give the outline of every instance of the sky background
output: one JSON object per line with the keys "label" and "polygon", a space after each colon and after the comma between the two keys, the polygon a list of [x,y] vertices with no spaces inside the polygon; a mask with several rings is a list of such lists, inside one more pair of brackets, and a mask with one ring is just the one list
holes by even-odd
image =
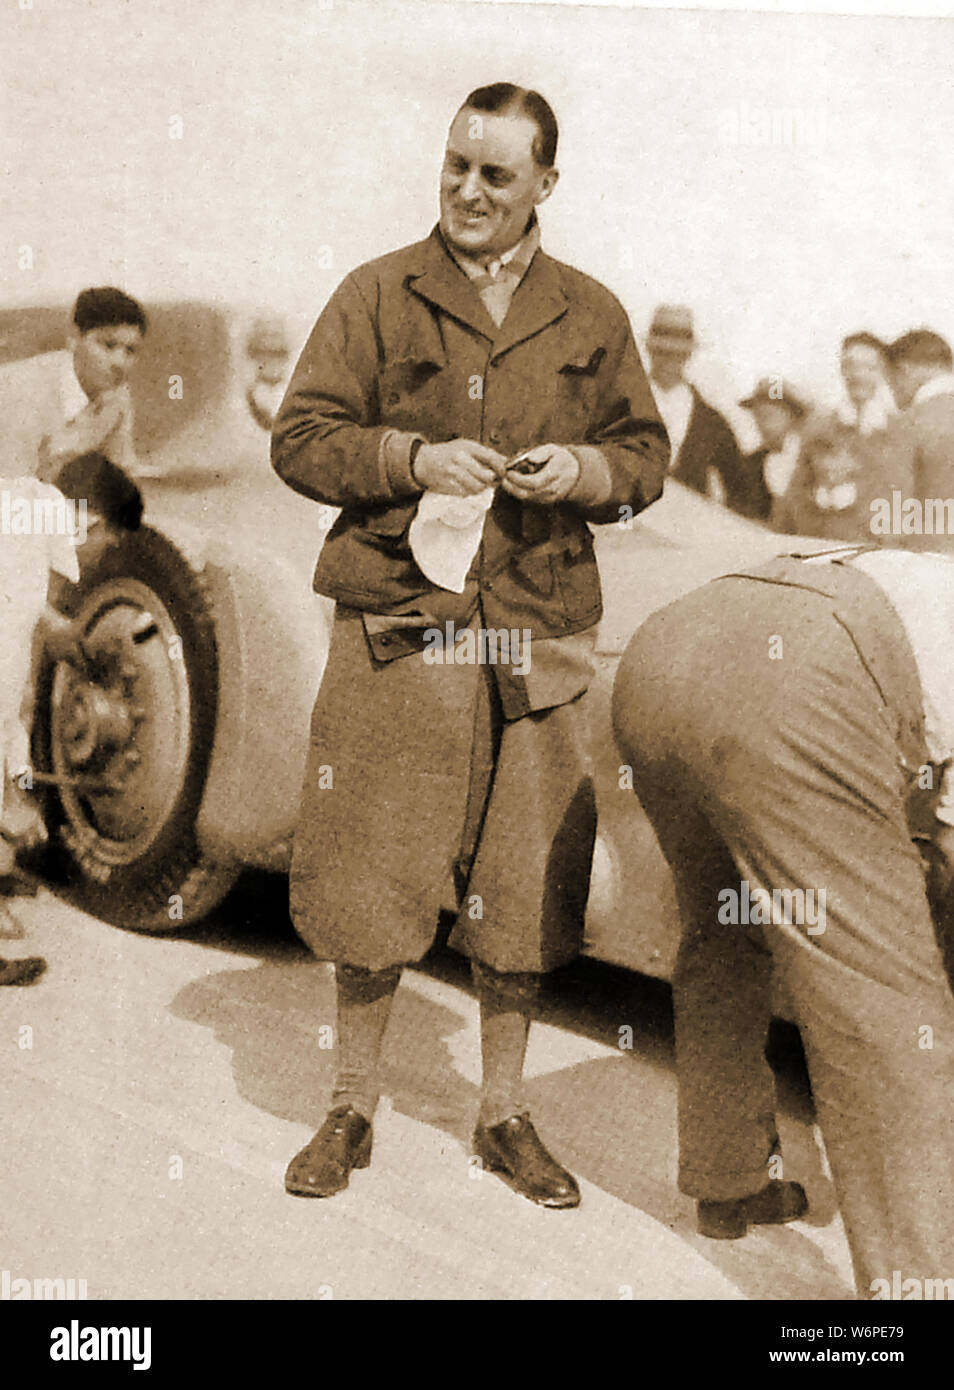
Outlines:
{"label": "sky background", "polygon": [[[507,78],[543,91],[560,119],[560,184],[542,214],[545,249],[609,284],[627,307],[640,340],[659,300],[691,304],[702,343],[693,374],[716,403],[728,406],[761,376],[782,373],[824,401],[837,393],[837,347],[843,333],[865,326],[887,337],[924,324],[954,337],[954,20],[443,3],[439,0],[202,0],[6,0],[0,20],[0,155],[4,209],[0,224],[0,298],[4,304],[68,299],[83,284],[114,282],[145,300],[199,296],[271,305],[293,314],[303,333],[339,280],[356,264],[426,235],[436,218],[438,176],[447,126],[465,92],[485,82]],[[753,144],[749,117],[760,111],[798,113],[798,143]],[[24,245],[32,248],[33,268],[19,268]]]}

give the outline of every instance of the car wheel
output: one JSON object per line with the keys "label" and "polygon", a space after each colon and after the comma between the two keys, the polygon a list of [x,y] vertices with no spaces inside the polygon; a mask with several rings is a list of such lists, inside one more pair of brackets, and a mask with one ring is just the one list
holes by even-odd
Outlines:
{"label": "car wheel", "polygon": [[34,719],[34,761],[39,772],[53,775],[42,796],[53,859],[61,860],[67,894],[82,908],[113,923],[143,931],[172,932],[194,923],[218,905],[236,878],[239,866],[210,859],[202,852],[194,832],[211,756],[217,714],[218,666],[214,626],[202,578],[168,540],[148,527],[122,533],[91,555],[80,555],[81,578],[66,607],[81,626],[90,660],[83,672],[66,663],[46,664],[40,673]]}

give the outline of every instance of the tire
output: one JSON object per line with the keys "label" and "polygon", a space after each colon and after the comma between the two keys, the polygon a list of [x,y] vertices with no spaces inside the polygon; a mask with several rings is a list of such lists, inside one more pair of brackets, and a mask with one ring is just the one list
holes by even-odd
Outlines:
{"label": "tire", "polygon": [[108,544],[80,553],[81,579],[64,607],[82,626],[87,648],[97,653],[96,665],[82,675],[67,665],[46,663],[40,671],[34,717],[33,757],[37,770],[72,780],[44,787],[42,799],[58,890],[87,912],[120,926],[153,933],[179,931],[204,917],[224,898],[238,874],[239,866],[210,859],[200,850],[195,833],[214,741],[218,694],[218,659],[214,627],[204,581],[169,541],[153,529],[143,528],[113,534]]}

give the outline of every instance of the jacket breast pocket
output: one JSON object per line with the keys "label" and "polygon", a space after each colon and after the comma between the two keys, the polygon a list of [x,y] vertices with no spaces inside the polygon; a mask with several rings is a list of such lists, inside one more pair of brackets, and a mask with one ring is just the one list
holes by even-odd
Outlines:
{"label": "jacket breast pocket", "polygon": [[565,361],[559,366],[557,374],[559,406],[564,435],[567,429],[579,440],[584,439],[593,422],[601,388],[600,369],[608,354],[602,345],[586,343],[568,353]]}
{"label": "jacket breast pocket", "polygon": [[423,411],[430,415],[435,399],[440,396],[445,365],[439,354],[410,353],[387,362],[381,370],[379,381],[379,397],[382,423],[405,429],[416,429]]}
{"label": "jacket breast pocket", "polygon": [[606,357],[606,349],[602,346],[597,345],[592,347],[586,346],[574,351],[560,367],[558,372],[572,383],[578,384],[584,380],[591,380],[595,378],[603,361]]}

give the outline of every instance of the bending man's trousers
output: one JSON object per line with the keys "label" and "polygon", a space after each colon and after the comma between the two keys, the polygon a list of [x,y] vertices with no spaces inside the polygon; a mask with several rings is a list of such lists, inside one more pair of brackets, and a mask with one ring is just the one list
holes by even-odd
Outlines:
{"label": "bending man's trousers", "polygon": [[[764,1056],[775,972],[793,1003],[805,1045],[816,1105],[851,1250],[859,1297],[869,1297],[878,1278],[954,1278],[954,1006],[906,817],[907,774],[897,733],[920,689],[901,622],[873,580],[845,566],[832,566],[826,580],[836,596],[746,577],[719,579],[656,614],[636,634],[621,664],[614,700],[616,734],[675,880],[684,927],[673,984],[679,1093],[680,1188],[696,1198],[729,1199],[762,1189],[775,1140],[774,1080]],[[787,920],[782,899],[767,923],[732,921],[731,889],[741,910],[746,884],[752,890],[813,890],[817,921]],[[913,677],[882,688],[871,674],[878,651],[907,652]],[[841,599],[868,614],[863,643],[846,626]]]}

